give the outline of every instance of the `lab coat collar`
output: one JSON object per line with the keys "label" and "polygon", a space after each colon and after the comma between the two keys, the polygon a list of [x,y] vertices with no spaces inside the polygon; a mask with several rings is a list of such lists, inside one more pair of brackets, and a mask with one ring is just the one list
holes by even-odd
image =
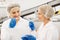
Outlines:
{"label": "lab coat collar", "polygon": [[50,21],[43,27],[48,27],[48,25],[49,25],[53,22],[51,21]]}

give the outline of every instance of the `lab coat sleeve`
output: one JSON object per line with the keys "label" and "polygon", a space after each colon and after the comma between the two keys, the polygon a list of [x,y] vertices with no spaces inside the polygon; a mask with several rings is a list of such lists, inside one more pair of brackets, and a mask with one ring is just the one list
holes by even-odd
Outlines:
{"label": "lab coat sleeve", "polygon": [[49,30],[48,30],[45,36],[46,36],[45,39],[46,40],[59,40],[59,33],[57,29],[55,27],[54,29],[52,28]]}
{"label": "lab coat sleeve", "polygon": [[10,40],[10,35],[7,29],[8,28],[5,28],[4,24],[2,24],[1,31],[1,40]]}

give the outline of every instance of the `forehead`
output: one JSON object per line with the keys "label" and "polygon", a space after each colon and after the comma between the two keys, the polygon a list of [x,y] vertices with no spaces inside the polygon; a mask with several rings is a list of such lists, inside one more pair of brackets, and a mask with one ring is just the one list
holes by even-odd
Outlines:
{"label": "forehead", "polygon": [[38,8],[38,14],[40,14],[44,15],[44,13],[42,9],[40,8]]}
{"label": "forehead", "polygon": [[13,7],[15,8],[11,8],[10,12],[11,10],[11,12],[18,11],[19,11],[20,8],[18,7]]}

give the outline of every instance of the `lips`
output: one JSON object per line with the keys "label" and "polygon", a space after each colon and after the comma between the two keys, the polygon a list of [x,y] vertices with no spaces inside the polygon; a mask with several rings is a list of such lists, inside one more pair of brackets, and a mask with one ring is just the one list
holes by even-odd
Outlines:
{"label": "lips", "polygon": [[18,18],[18,16],[14,16],[14,18]]}

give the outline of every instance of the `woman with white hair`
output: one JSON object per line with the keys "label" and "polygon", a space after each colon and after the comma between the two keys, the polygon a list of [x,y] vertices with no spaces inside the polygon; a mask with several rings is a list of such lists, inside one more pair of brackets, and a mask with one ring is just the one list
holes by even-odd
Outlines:
{"label": "woman with white hair", "polygon": [[38,39],[36,40],[59,40],[59,33],[57,28],[50,19],[52,17],[54,13],[54,11],[52,7],[48,5],[43,5],[39,7],[38,10],[38,17],[40,21],[41,19],[42,23],[37,32],[38,32]]}

